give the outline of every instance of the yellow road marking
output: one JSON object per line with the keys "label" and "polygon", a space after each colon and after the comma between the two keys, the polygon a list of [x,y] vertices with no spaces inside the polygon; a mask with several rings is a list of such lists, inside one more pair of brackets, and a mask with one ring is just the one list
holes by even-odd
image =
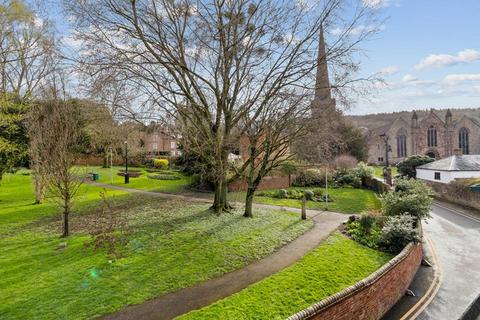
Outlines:
{"label": "yellow road marking", "polygon": [[422,298],[405,313],[399,320],[416,319],[431,302],[436,295],[440,287],[441,282],[441,278],[442,272],[434,246],[430,239],[427,237],[425,237],[426,241],[431,249],[433,261],[436,268],[434,278],[432,282],[427,291]]}

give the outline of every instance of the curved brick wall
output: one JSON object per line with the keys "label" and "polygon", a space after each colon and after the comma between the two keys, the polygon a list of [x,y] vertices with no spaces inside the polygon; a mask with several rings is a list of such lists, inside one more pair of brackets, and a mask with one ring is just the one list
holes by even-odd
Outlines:
{"label": "curved brick wall", "polygon": [[308,308],[288,318],[291,320],[310,319],[346,320],[357,319],[380,319],[404,294],[412,280],[420,265],[422,257],[422,248],[421,243],[417,244],[411,243],[405,247],[403,251],[374,273],[354,285],[315,304]]}

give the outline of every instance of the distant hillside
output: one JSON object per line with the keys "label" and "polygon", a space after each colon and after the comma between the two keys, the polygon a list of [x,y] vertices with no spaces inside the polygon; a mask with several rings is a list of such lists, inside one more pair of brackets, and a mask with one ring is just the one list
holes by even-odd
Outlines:
{"label": "distant hillside", "polygon": [[[385,113],[369,114],[365,115],[347,116],[347,118],[351,120],[353,124],[359,127],[365,127],[371,129],[373,129],[385,126],[393,122],[398,118],[402,118],[410,123],[410,121],[413,111],[399,111],[401,112]],[[464,115],[475,119],[480,120],[480,108],[465,108],[461,109],[450,109],[454,120],[458,120]],[[442,119],[444,119],[447,111],[447,109],[433,109],[435,114],[436,114]],[[416,110],[419,120],[419,121],[430,112],[430,109],[426,110]]]}

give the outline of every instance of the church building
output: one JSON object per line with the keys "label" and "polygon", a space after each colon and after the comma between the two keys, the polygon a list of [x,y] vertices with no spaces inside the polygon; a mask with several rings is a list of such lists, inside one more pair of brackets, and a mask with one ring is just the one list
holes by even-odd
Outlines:
{"label": "church building", "polygon": [[384,120],[391,118],[392,114],[382,114],[352,117],[352,121],[363,130],[367,139],[369,148],[368,163],[384,164],[386,160],[386,149],[388,145],[388,155],[390,163],[397,163],[409,156],[419,154],[427,155],[436,159],[444,158],[457,154],[480,154],[480,122],[477,118],[480,109],[467,109],[449,110],[436,110],[432,109],[428,111],[401,112],[397,118],[392,121]]}

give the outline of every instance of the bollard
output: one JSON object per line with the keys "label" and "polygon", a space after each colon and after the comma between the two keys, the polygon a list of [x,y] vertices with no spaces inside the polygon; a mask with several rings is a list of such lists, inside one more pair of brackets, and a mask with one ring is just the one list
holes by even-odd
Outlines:
{"label": "bollard", "polygon": [[301,214],[301,218],[302,220],[306,220],[307,216],[306,218],[306,199],[305,194],[302,199],[302,205]]}

